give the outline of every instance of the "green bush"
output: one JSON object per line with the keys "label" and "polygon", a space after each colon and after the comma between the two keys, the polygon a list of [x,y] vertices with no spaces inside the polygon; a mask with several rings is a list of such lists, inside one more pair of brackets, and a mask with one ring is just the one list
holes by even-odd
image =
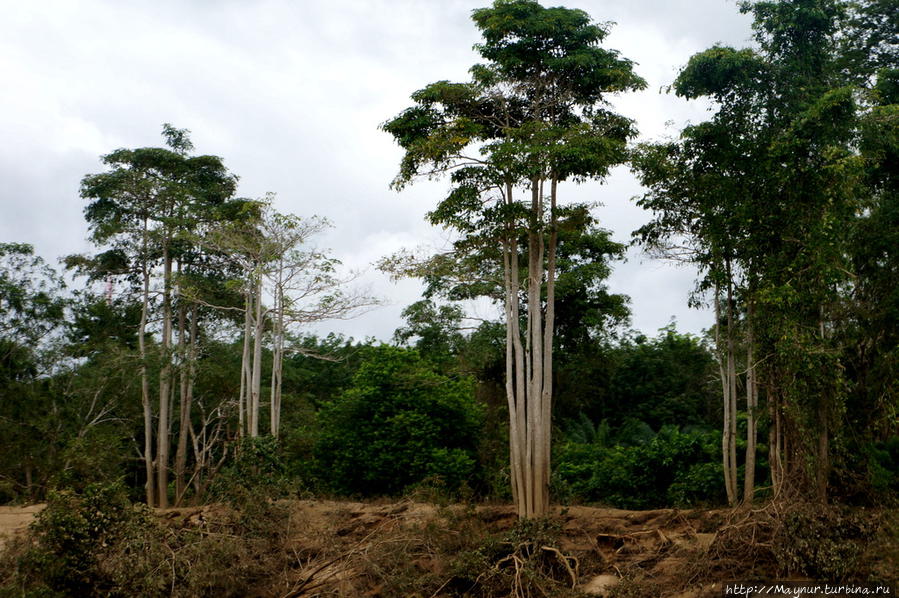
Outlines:
{"label": "green bush", "polygon": [[257,503],[261,499],[268,499],[282,496],[291,490],[293,483],[288,473],[288,469],[283,457],[278,439],[271,436],[262,436],[253,438],[244,438],[230,445],[231,454],[225,464],[210,484],[209,495],[212,500],[227,503],[239,508]]}
{"label": "green bush", "polygon": [[482,412],[475,398],[472,380],[465,378],[452,378],[434,371],[434,366],[420,357],[417,351],[384,345],[372,349],[354,377],[351,388],[334,401],[325,405],[319,415],[319,431],[314,445],[315,473],[327,488],[341,494],[394,495],[427,478],[441,478],[448,489],[453,490],[470,481],[476,473],[478,437],[482,424]]}
{"label": "green bush", "polygon": [[290,525],[288,508],[247,487],[248,496],[261,499],[247,501],[243,509],[216,506],[209,521],[199,509],[192,513],[166,512],[163,518],[157,518],[144,505],[131,505],[120,485],[89,485],[80,495],[68,490],[52,494],[46,509],[40,513],[28,536],[16,539],[0,556],[0,598],[41,597],[185,597],[203,596],[234,597],[250,595],[286,570],[293,557],[284,547]]}
{"label": "green bush", "polygon": [[559,448],[555,457],[554,483],[563,497],[570,500],[605,503],[616,507],[637,509],[670,506],[685,506],[703,503],[717,503],[723,500],[723,478],[720,460],[720,433],[697,430],[682,431],[667,425],[647,441],[632,446],[577,443],[568,441]]}
{"label": "green bush", "polygon": [[[66,490],[51,493],[47,506],[37,517],[31,529],[31,542],[16,563],[14,581],[20,595],[65,596],[110,595],[112,588],[116,587],[120,572],[110,570],[106,557],[115,547],[129,545],[132,538],[143,536],[152,525],[147,508],[133,507],[122,484],[88,484],[80,494]],[[147,550],[136,550],[135,555],[146,556]]]}
{"label": "green bush", "polygon": [[774,543],[774,552],[785,574],[802,574],[815,579],[844,580],[855,572],[859,558],[876,530],[876,525],[861,513],[853,513],[847,509],[825,507],[819,504],[795,505],[783,518],[783,525]]}
{"label": "green bush", "polygon": [[61,459],[67,465],[51,477],[51,485],[59,490],[66,489],[79,493],[84,492],[89,485],[101,485],[122,475],[122,466],[127,449],[126,442],[119,429],[98,427],[88,430],[87,434],[73,438],[62,448]]}
{"label": "green bush", "polygon": [[869,447],[869,464],[868,462],[870,484],[874,491],[883,496],[896,496],[899,491],[899,435],[893,435],[885,441],[874,443]]}

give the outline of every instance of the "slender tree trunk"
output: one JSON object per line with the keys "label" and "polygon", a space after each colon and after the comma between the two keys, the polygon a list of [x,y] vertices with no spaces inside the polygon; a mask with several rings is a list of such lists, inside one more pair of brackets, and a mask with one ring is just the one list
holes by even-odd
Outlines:
{"label": "slender tree trunk", "polygon": [[744,502],[751,503],[754,497],[757,436],[757,410],[758,396],[754,358],[753,311],[752,303],[750,302],[747,315],[747,356],[746,391],[747,413],[747,436],[744,477]]}
{"label": "slender tree trunk", "polygon": [[727,357],[729,392],[729,433],[728,456],[730,463],[729,469],[731,476],[731,484],[735,503],[739,494],[738,480],[737,476],[738,472],[736,444],[737,430],[737,380],[736,369],[734,299],[731,264],[729,258],[726,262],[727,282]]}
{"label": "slender tree trunk", "polygon": [[33,473],[33,463],[30,454],[25,461],[24,468],[26,492],[29,502],[34,500]]}
{"label": "slender tree trunk", "polygon": [[273,353],[270,406],[270,426],[271,434],[275,437],[279,437],[281,398],[283,351],[284,317],[284,298],[282,285],[280,280],[275,292],[275,317],[273,321],[272,340],[272,349]]}
{"label": "slender tree trunk", "polygon": [[186,362],[182,367],[181,390],[181,398],[178,442],[175,461],[176,467],[176,505],[180,505],[186,490],[185,477],[188,446],[187,442],[190,431],[193,390],[196,362],[196,349],[198,328],[197,317],[197,306],[193,305],[191,309],[188,338],[188,345],[185,357]]}
{"label": "slender tree trunk", "polygon": [[792,478],[793,455],[789,452],[793,449],[790,433],[790,422],[785,412],[786,400],[785,402],[782,396],[779,402],[780,408],[778,415],[779,421],[779,437],[781,457],[781,487],[784,492],[791,492]]}
{"label": "slender tree trunk", "polygon": [[153,418],[147,367],[146,340],[146,330],[148,319],[150,274],[146,256],[147,252],[147,222],[145,218],[143,223],[142,262],[142,292],[141,315],[138,334],[138,345],[140,361],[141,394],[144,423],[144,459],[146,479],[145,488],[145,496],[147,504],[151,508],[155,506],[155,494],[154,490],[155,478],[153,451]]}
{"label": "slender tree trunk", "polygon": [[[527,511],[527,490],[526,473],[528,466],[525,458],[526,452],[526,383],[525,366],[526,358],[521,336],[520,325],[519,295],[521,289],[519,275],[517,230],[514,221],[509,221],[507,231],[508,268],[505,274],[508,278],[508,290],[506,294],[507,328],[507,367],[506,376],[507,390],[510,407],[510,465],[517,510],[520,517],[524,517]],[[506,183],[506,198],[507,206],[511,207],[514,203],[512,184]]]}
{"label": "slender tree trunk", "polygon": [[262,338],[264,330],[264,314],[262,304],[262,284],[261,278],[256,282],[255,299],[255,314],[252,371],[250,395],[250,436],[256,438],[259,434],[259,418],[261,389],[262,347]]}
{"label": "slender tree trunk", "polygon": [[784,471],[782,457],[783,453],[781,412],[779,403],[778,392],[773,382],[773,374],[769,373],[767,378],[768,382],[766,393],[769,415],[771,422],[769,430],[769,452],[768,459],[771,476],[773,496],[778,498],[783,490]]}
{"label": "slender tree trunk", "polygon": [[[824,504],[827,500],[827,491],[830,466],[829,451],[829,434],[826,401],[829,397],[825,395],[821,397],[822,403],[818,410],[819,422],[817,456],[816,487],[816,492],[818,500]],[[826,343],[826,330],[824,318],[824,309],[821,305],[819,322],[820,338],[822,344]]]}
{"label": "slender tree trunk", "polygon": [[246,436],[248,428],[248,421],[249,391],[251,376],[250,346],[252,331],[251,321],[252,315],[252,296],[251,292],[248,288],[245,292],[243,348],[241,362],[241,373],[239,403],[239,436],[242,437]]}
{"label": "slender tree trunk", "polygon": [[830,466],[829,451],[829,436],[828,423],[825,412],[823,410],[819,413],[820,417],[819,424],[818,447],[816,479],[816,487],[818,500],[823,503],[827,502],[828,479]]}
{"label": "slender tree trunk", "polygon": [[163,324],[161,348],[162,365],[160,371],[159,394],[159,419],[157,429],[157,482],[158,504],[160,508],[168,508],[168,472],[169,450],[169,405],[171,398],[171,357],[172,317],[171,294],[172,263],[167,242],[163,249],[163,262],[164,266],[163,277]]}
{"label": "slender tree trunk", "polygon": [[555,284],[558,234],[557,227],[556,201],[557,197],[557,181],[554,177],[551,181],[550,198],[550,229],[547,265],[546,309],[543,340],[543,372],[542,407],[543,430],[541,450],[543,454],[543,469],[541,482],[544,495],[543,500],[548,510],[549,504],[549,488],[551,469],[552,394],[553,390],[553,348],[555,305]]}
{"label": "slender tree trunk", "polygon": [[182,434],[184,427],[188,375],[187,368],[187,354],[188,338],[186,305],[180,300],[177,309],[178,346],[179,364],[178,372],[179,382],[178,386],[179,414],[178,427],[179,431],[174,462],[173,473],[175,484],[175,496],[174,505],[179,507],[184,490],[185,472],[186,459],[182,464]]}
{"label": "slender tree trunk", "polygon": [[732,505],[736,503],[736,490],[733,483],[734,475],[731,468],[730,450],[731,442],[731,410],[729,371],[727,358],[721,344],[721,328],[722,322],[720,289],[716,286],[715,293],[715,309],[716,315],[715,342],[719,368],[719,373],[722,385],[723,424],[722,431],[722,448],[723,472],[728,503]]}
{"label": "slender tree trunk", "polygon": [[[201,497],[203,488],[200,474],[205,466],[205,451],[201,451],[200,447],[200,443],[196,433],[192,425],[189,429],[194,458],[194,472],[192,477],[195,497]],[[205,425],[202,432],[205,433]]]}
{"label": "slender tree trunk", "polygon": [[513,294],[511,278],[511,238],[512,234],[507,226],[504,238],[502,239],[505,297],[504,308],[506,324],[505,369],[505,388],[510,422],[509,443],[510,472],[512,496],[517,509],[521,508],[520,500],[523,495],[521,466],[519,458],[521,451],[519,443],[519,436],[514,376],[514,360],[513,337],[514,329],[512,321],[512,298],[517,292]]}
{"label": "slender tree trunk", "polygon": [[541,461],[538,446],[538,439],[541,429],[540,419],[542,412],[540,401],[542,394],[542,335],[541,300],[542,274],[540,267],[540,242],[542,235],[539,226],[540,189],[538,181],[533,180],[530,222],[528,234],[528,334],[527,345],[528,363],[530,367],[527,392],[527,451],[528,517],[532,517],[541,511],[540,499],[542,495],[538,480],[541,472]]}

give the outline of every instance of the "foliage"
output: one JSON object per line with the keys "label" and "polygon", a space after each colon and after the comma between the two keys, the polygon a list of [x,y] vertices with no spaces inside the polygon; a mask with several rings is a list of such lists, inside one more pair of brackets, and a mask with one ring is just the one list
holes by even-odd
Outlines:
{"label": "foliage", "polygon": [[50,487],[82,488],[88,484],[116,479],[124,472],[126,432],[121,418],[130,411],[119,402],[135,385],[126,368],[134,363],[130,345],[134,335],[119,334],[134,314],[129,304],[101,303],[88,293],[76,293],[74,297],[64,297],[61,278],[24,244],[2,244],[0,252],[0,432],[6,443],[0,457],[0,502],[18,499],[35,500],[43,498]]}
{"label": "foliage", "polygon": [[115,583],[103,560],[108,554],[109,547],[121,542],[129,542],[134,535],[153,525],[145,508],[133,508],[120,483],[88,485],[81,494],[66,490],[51,494],[47,507],[40,513],[32,527],[33,536],[29,548],[21,556],[16,568],[16,582],[20,589],[33,595],[86,596],[105,595]]}
{"label": "foliage", "polygon": [[870,469],[870,481],[872,488],[888,501],[899,496],[899,435],[894,435],[883,441],[870,444],[869,461],[868,465]]}
{"label": "foliage", "polygon": [[842,508],[822,508],[817,505],[798,505],[785,514],[781,528],[774,544],[774,551],[783,572],[793,575],[797,574],[806,575],[813,579],[843,580],[856,573],[857,563],[865,548],[865,544],[872,538],[876,530],[876,525],[862,514],[855,514]]}
{"label": "foliage", "polygon": [[655,508],[669,505],[686,506],[701,504],[718,504],[722,499],[722,473],[717,458],[720,454],[720,433],[696,430],[680,430],[673,426],[666,426],[646,441],[628,445],[626,437],[611,440],[604,434],[595,434],[591,443],[569,441],[559,446],[555,458],[556,468],[554,481],[558,492],[568,499],[607,504],[615,507],[636,509]]}
{"label": "foliage", "polygon": [[612,339],[590,340],[570,351],[562,350],[558,354],[559,372],[556,387],[556,420],[562,422],[575,421],[583,414],[591,421],[607,420],[619,426],[629,419],[642,420],[656,430],[665,425],[716,425],[719,419],[720,387],[715,384],[716,364],[707,344],[695,336],[677,332],[672,324],[662,329],[654,339],[634,332]]}
{"label": "foliage", "polygon": [[[0,349],[0,365],[7,364],[12,358],[11,353],[16,346],[34,350],[62,320],[66,303],[60,294],[65,285],[57,273],[38,256],[34,255],[33,246],[22,243],[0,243],[0,336],[9,346]],[[5,373],[0,376],[0,381],[11,375]]]}
{"label": "foliage", "polygon": [[454,489],[471,480],[476,472],[476,448],[482,413],[474,398],[471,380],[464,378],[453,379],[438,373],[414,351],[382,345],[371,349],[353,379],[350,389],[323,407],[318,420],[320,429],[315,446],[316,472],[328,487],[339,493],[372,495],[397,494],[410,485],[430,476],[442,477],[449,488]]}
{"label": "foliage", "polygon": [[459,352],[465,338],[459,331],[464,312],[459,305],[438,305],[429,299],[424,299],[406,307],[401,314],[406,320],[406,326],[397,329],[394,334],[394,341],[400,345],[413,346],[426,358],[436,360],[436,364],[451,368],[453,356]]}
{"label": "foliage", "polygon": [[256,494],[259,501],[255,506],[248,502],[244,511],[218,510],[212,520],[207,520],[202,509],[188,510],[186,515],[170,511],[165,518],[156,518],[144,505],[132,505],[120,485],[89,485],[82,494],[66,491],[54,494],[45,510],[41,512],[28,537],[17,540],[0,557],[0,596],[48,596],[69,597],[108,596],[184,597],[201,596],[245,596],[284,571],[287,566],[287,555],[284,549],[285,530],[289,528],[286,510]]}
{"label": "foliage", "polygon": [[714,375],[714,364],[710,350],[695,336],[677,333],[673,324],[661,330],[655,339],[638,336],[632,340],[625,339],[616,350],[620,356],[609,383],[610,403],[622,407],[608,414],[617,421],[630,417],[643,421],[656,430],[666,424],[685,425],[710,424],[713,420],[712,416],[716,395],[711,387]]}
{"label": "foliage", "polygon": [[242,511],[282,496],[291,489],[293,482],[288,475],[288,471],[278,439],[271,436],[261,436],[253,438],[248,437],[235,441],[229,448],[230,457],[224,463],[210,485],[209,498],[229,504]]}
{"label": "foliage", "polygon": [[36,476],[40,484],[45,463],[53,470],[45,458],[46,429],[50,426],[45,408],[52,400],[45,391],[44,381],[52,367],[52,361],[45,358],[54,333],[58,331],[64,319],[66,303],[62,296],[63,284],[58,274],[33,252],[31,245],[16,243],[0,243],[0,435],[4,440],[4,450],[0,452],[0,502],[35,493],[31,481]]}

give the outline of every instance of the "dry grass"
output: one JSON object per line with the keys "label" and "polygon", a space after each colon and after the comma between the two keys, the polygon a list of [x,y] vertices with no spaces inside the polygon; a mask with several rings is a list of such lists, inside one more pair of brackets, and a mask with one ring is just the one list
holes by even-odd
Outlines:
{"label": "dry grass", "polygon": [[[899,516],[873,512],[853,512],[770,503],[753,509],[698,511],[663,510],[635,511],[581,507],[558,509],[549,520],[519,523],[511,506],[436,505],[406,500],[394,504],[306,500],[267,502],[251,507],[252,515],[219,505],[157,512],[152,528],[102,551],[101,571],[121,587],[145,588],[129,595],[224,596],[419,598],[582,597],[586,589],[604,587],[603,594],[613,597],[660,596],[691,598],[720,595],[720,582],[741,578],[801,574],[839,564],[847,579],[895,581]],[[800,532],[805,529],[825,538],[816,545]],[[15,550],[27,550],[34,540],[22,537]],[[8,551],[5,563],[16,561]],[[805,571],[785,569],[786,563]]]}

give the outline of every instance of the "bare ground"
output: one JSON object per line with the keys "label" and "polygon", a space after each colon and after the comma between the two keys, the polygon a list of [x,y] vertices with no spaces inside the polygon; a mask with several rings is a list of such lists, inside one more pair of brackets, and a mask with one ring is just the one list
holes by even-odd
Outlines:
{"label": "bare ground", "polygon": [[16,534],[24,531],[32,521],[37,513],[38,513],[47,505],[43,504],[37,504],[26,506],[0,506],[0,548],[2,548],[6,540]]}
{"label": "bare ground", "polygon": [[[708,552],[718,528],[726,518],[727,510],[685,511],[671,509],[638,511],[578,506],[553,510],[561,529],[556,548],[569,558],[576,573],[576,587],[586,595],[605,596],[623,579],[639,578],[667,596],[686,598],[720,594],[720,585],[690,578],[689,574]],[[461,533],[500,533],[510,530],[518,519],[512,506],[440,507],[429,504],[406,502],[386,504],[354,503],[314,500],[292,502],[293,519],[298,525],[294,544],[303,546],[309,562],[296,575],[296,597],[313,596],[327,588],[339,595],[350,595],[363,589],[362,579],[370,570],[371,561],[381,558],[376,549],[379,543],[403,542],[427,525],[452,525],[451,521],[466,517],[476,522],[475,529],[463,525]],[[445,563],[435,561],[435,551],[416,549],[409,551],[415,558],[414,565],[424,574],[452,576]],[[379,587],[365,587],[368,596],[380,596]],[[333,542],[336,537],[343,540],[336,550]],[[304,583],[310,591],[306,594],[299,586]],[[317,546],[309,542],[315,537],[321,543]],[[316,558],[316,553],[330,558]]]}
{"label": "bare ground", "polygon": [[[438,505],[410,500],[395,502],[356,502],[325,500],[289,500],[276,503],[288,512],[281,548],[277,549],[289,566],[253,595],[304,598],[332,596],[365,596],[375,598],[401,595],[431,598],[466,593],[453,585],[460,579],[460,553],[479,554],[480,548],[514,529],[517,519],[513,506],[504,505]],[[656,596],[672,598],[702,598],[721,595],[722,582],[733,580],[735,559],[743,559],[743,551],[728,551],[728,545],[755,542],[757,513],[767,510],[685,510],[669,509],[638,511],[576,506],[554,508],[554,543],[548,546],[536,545],[534,550],[544,551],[559,578],[571,588],[570,596]],[[162,521],[173,528],[189,528],[214,534],[216,522],[227,519],[231,510],[217,504],[156,512]],[[25,507],[0,507],[0,541],[24,530],[44,504]],[[890,550],[877,548],[881,571],[890,572],[899,560],[895,546]],[[511,555],[497,562],[495,566],[518,567]]]}

